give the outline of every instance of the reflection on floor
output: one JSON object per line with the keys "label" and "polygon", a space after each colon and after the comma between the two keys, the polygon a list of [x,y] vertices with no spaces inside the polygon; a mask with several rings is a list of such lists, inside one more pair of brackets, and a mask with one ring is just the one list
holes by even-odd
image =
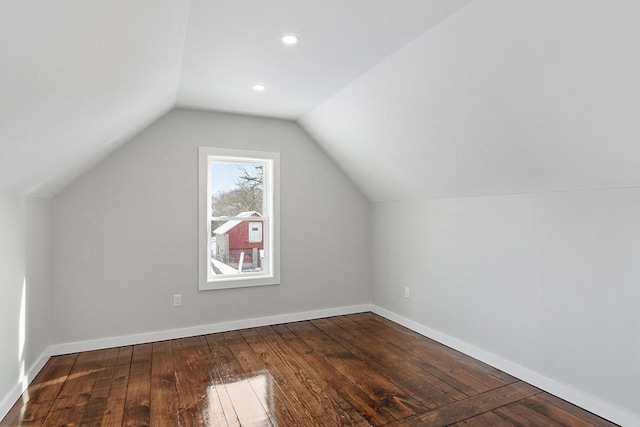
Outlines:
{"label": "reflection on floor", "polygon": [[370,426],[507,426],[522,425],[545,426],[612,426],[609,422],[563,401],[513,377],[371,313],[363,313],[316,320],[52,357],[0,425],[8,425],[177,426]]}

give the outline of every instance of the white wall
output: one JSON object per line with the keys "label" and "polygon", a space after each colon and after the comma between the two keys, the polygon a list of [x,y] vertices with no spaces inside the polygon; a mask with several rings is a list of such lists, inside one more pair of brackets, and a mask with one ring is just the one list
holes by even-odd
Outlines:
{"label": "white wall", "polygon": [[[430,199],[401,202],[374,203],[372,218],[374,238],[373,300],[375,304],[456,339],[496,355],[576,391],[571,397],[584,397],[578,404],[587,402],[590,396],[609,405],[601,414],[639,420],[640,374],[640,189],[633,188],[466,198]],[[411,288],[411,299],[404,298],[404,286]],[[603,408],[588,408],[596,412]]]}
{"label": "white wall", "polygon": [[[53,199],[53,216],[54,342],[62,343],[157,331],[243,319],[370,303],[368,257],[369,202],[294,122],[188,110],[174,110],[88,172]],[[197,222],[198,166],[197,149],[199,145],[281,152],[281,285],[274,286],[198,292]],[[182,308],[172,307],[172,294],[182,294]]]}
{"label": "white wall", "polygon": [[49,200],[0,193],[0,417],[14,402],[23,384],[27,385],[32,378],[29,374],[36,366],[49,344],[50,306],[50,273],[51,268],[50,255],[51,240],[50,236],[51,204]]}
{"label": "white wall", "polygon": [[545,1],[541,0],[493,1],[474,1],[410,43],[306,115],[300,122],[373,202],[438,197],[474,196],[633,186],[640,184],[640,29],[640,3],[636,0]]}

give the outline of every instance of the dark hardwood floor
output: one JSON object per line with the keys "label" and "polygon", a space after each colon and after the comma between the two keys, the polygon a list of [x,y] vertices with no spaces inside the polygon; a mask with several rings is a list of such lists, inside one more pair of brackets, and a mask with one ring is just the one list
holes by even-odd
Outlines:
{"label": "dark hardwood floor", "polygon": [[171,426],[370,426],[609,426],[613,424],[485,364],[426,338],[374,314],[365,313],[316,320],[52,357],[0,425]]}

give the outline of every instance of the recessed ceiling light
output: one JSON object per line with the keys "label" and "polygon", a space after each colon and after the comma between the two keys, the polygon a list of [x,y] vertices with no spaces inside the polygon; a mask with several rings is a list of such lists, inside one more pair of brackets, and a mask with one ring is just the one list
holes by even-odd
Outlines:
{"label": "recessed ceiling light", "polygon": [[252,88],[256,91],[261,92],[265,90],[266,88],[265,84],[257,83],[252,86]]}
{"label": "recessed ceiling light", "polygon": [[282,42],[287,45],[295,45],[297,44],[299,39],[298,38],[296,35],[292,34],[287,34],[283,36],[282,37]]}

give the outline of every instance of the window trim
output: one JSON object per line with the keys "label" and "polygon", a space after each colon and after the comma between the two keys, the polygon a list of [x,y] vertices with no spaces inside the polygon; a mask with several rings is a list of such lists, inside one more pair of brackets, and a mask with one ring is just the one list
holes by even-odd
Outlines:
{"label": "window trim", "polygon": [[[280,154],[276,152],[270,152],[200,146],[198,150],[198,171],[199,175],[198,204],[198,283],[199,291],[274,285],[280,284]],[[228,159],[270,161],[272,165],[270,173],[272,179],[265,179],[266,195],[271,195],[271,200],[266,204],[270,209],[269,221],[262,223],[266,242],[271,248],[269,257],[270,270],[268,274],[255,274],[249,273],[236,277],[229,277],[211,281],[208,277],[210,246],[210,194],[208,174],[211,157],[220,157]]]}

